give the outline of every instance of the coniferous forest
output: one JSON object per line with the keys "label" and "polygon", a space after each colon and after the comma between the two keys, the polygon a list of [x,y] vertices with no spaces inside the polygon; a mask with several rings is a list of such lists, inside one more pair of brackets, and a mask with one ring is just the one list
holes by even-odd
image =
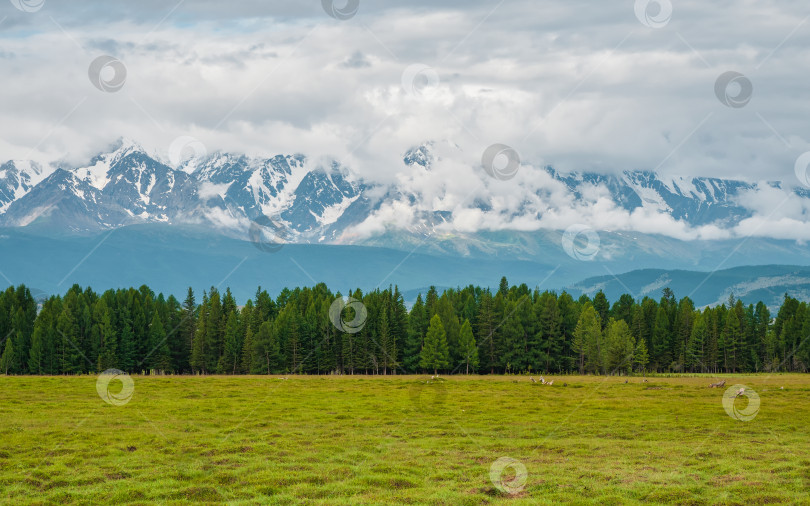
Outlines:
{"label": "coniferous forest", "polygon": [[[529,289],[525,284],[510,287],[504,277],[497,291],[473,286],[441,292],[432,287],[408,309],[397,287],[362,294],[359,290],[346,295],[361,302],[365,310],[357,314],[357,303],[338,307],[338,324],[329,312],[338,296],[321,283],[313,288],[284,289],[275,299],[261,289],[240,307],[229,290],[210,289],[197,296],[190,288],[182,302],[173,296],[157,295],[146,286],[98,293],[75,285],[63,295],[36,301],[25,285],[0,292],[0,374],[82,374],[114,368],[133,373],[215,374],[278,374],[535,373],[621,374],[667,372],[712,372],[806,371],[810,365],[810,311],[807,304],[787,295],[774,318],[764,303],[746,304],[731,297],[725,305],[698,309],[688,297],[677,299],[670,289],[664,289],[660,301],[647,297],[638,301],[628,294],[611,303],[601,291],[592,298]],[[356,323],[353,327],[341,325],[340,321]]]}

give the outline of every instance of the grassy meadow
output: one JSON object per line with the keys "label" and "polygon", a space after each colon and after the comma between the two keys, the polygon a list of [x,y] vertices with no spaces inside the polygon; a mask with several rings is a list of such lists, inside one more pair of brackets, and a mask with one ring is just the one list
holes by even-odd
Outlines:
{"label": "grassy meadow", "polygon": [[[110,503],[348,504],[626,504],[630,503],[715,504],[810,503],[810,375],[728,375],[726,388],[706,388],[719,378],[706,376],[654,378],[556,377],[552,386],[533,383],[525,376],[448,376],[432,382],[430,376],[346,377],[154,377],[132,376],[134,391],[126,403],[107,404],[97,392],[97,376],[53,377],[0,377],[0,502],[7,504]],[[724,410],[723,393],[732,384],[743,384],[760,396],[760,408],[751,421],[736,420]],[[501,474],[492,464],[504,456],[512,459]],[[736,406],[744,411],[747,399],[739,397]],[[112,396],[122,383],[110,383]]]}

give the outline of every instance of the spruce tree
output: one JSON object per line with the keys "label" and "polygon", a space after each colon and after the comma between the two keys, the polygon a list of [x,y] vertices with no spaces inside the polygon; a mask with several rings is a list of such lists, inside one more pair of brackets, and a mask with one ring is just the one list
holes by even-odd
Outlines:
{"label": "spruce tree", "polygon": [[389,368],[396,368],[396,348],[393,337],[390,331],[388,321],[388,308],[385,306],[380,309],[378,328],[378,340],[380,351],[380,356],[383,368],[383,374],[387,376]]}
{"label": "spruce tree", "polygon": [[16,360],[16,356],[11,336],[8,336],[5,341],[5,346],[2,354],[0,357],[0,370],[2,370],[4,374],[8,375],[10,371],[11,373],[15,372],[14,367]]}
{"label": "spruce tree", "polygon": [[224,345],[224,334],[227,321],[227,314],[223,312],[223,307],[219,293],[215,287],[212,287],[209,294],[209,307],[206,321],[205,344],[204,342],[205,354],[205,360],[206,370],[210,372],[216,372],[219,361]]}
{"label": "spruce tree", "polygon": [[601,326],[597,312],[591,303],[587,303],[581,313],[576,327],[574,333],[573,348],[578,355],[580,375],[586,371],[594,373],[601,369],[602,359],[599,348],[599,342],[601,339]]}
{"label": "spruce tree", "polygon": [[437,313],[441,318],[443,327],[445,331],[447,343],[450,354],[451,363],[457,363],[460,358],[458,355],[458,346],[460,327],[459,321],[451,299],[452,294],[449,290],[440,297],[437,306]]}
{"label": "spruce tree", "polygon": [[238,367],[241,360],[241,341],[238,317],[236,311],[232,309],[228,317],[225,331],[223,355],[220,360],[218,366],[218,372],[221,374],[235,374],[239,371]]}
{"label": "spruce tree", "polygon": [[245,374],[253,374],[255,369],[254,365],[255,361],[255,348],[252,327],[248,324],[245,331],[245,337],[242,348],[241,367],[241,371]]}
{"label": "spruce tree", "polygon": [[637,342],[636,346],[633,359],[636,366],[644,373],[646,372],[646,367],[649,362],[649,356],[648,351],[645,340],[641,339]]}
{"label": "spruce tree", "polygon": [[428,370],[433,369],[434,375],[438,374],[438,370],[447,368],[449,365],[449,352],[447,347],[446,336],[440,316],[437,313],[430,321],[429,327],[426,335],[420,358],[420,367]]}
{"label": "spruce tree", "polygon": [[28,361],[28,371],[32,374],[38,375],[47,373],[43,370],[44,348],[45,331],[41,326],[37,326],[33,333],[30,351]]}
{"label": "spruce tree", "polygon": [[653,352],[657,366],[658,364],[658,370],[668,370],[673,361],[671,346],[671,331],[666,307],[659,305],[656,315],[652,336],[652,340],[654,348]]}
{"label": "spruce tree", "polygon": [[521,318],[516,314],[519,308],[518,302],[510,301],[506,307],[506,312],[507,317],[496,331],[497,337],[499,362],[497,365],[507,374],[519,371],[523,368],[522,360],[524,359],[526,354],[525,345],[527,334],[525,329],[521,322]]}
{"label": "spruce tree", "polygon": [[206,359],[207,353],[208,334],[207,327],[209,306],[207,294],[204,291],[203,302],[199,309],[199,318],[196,325],[193,341],[193,346],[191,352],[190,364],[193,372],[204,374],[208,372]]}
{"label": "spruce tree", "polygon": [[698,312],[694,320],[691,333],[687,347],[685,366],[692,372],[705,372],[704,357],[704,349],[708,334],[707,329],[706,316]]}
{"label": "spruce tree", "polygon": [[392,337],[392,342],[394,346],[392,357],[398,368],[402,369],[404,360],[404,347],[409,335],[409,330],[408,311],[405,304],[404,299],[397,286],[395,285],[391,294],[390,309],[389,327]]}
{"label": "spruce tree", "polygon": [[425,307],[423,303],[421,294],[419,294],[411,310],[408,321],[408,331],[403,354],[403,365],[406,371],[410,373],[418,372],[420,355],[424,334],[424,329],[427,328],[428,322]]}
{"label": "spruce tree", "polygon": [[499,293],[503,298],[507,297],[509,290],[509,284],[506,277],[505,276],[500,279],[498,294]]}
{"label": "spruce tree", "polygon": [[607,348],[606,354],[607,360],[607,367],[611,374],[618,372],[624,372],[628,373],[632,371],[635,344],[629,328],[624,320],[616,320],[611,318],[605,331]]}
{"label": "spruce tree", "polygon": [[599,290],[595,296],[592,303],[599,317],[601,327],[604,331],[608,323],[610,305],[605,295],[602,290]]}
{"label": "spruce tree", "polygon": [[[721,336],[724,347],[723,346],[724,365],[726,372],[737,372],[738,351],[738,347],[741,340],[740,322],[736,311],[732,307],[728,312],[724,329]],[[791,325],[788,325],[783,328],[791,328]]]}
{"label": "spruce tree", "polygon": [[557,297],[552,293],[546,292],[539,296],[538,306],[539,304],[540,325],[544,340],[545,358],[544,370],[549,372],[561,370],[559,360],[563,351],[562,333],[560,329],[561,323],[561,319],[557,303]]}
{"label": "spruce tree", "polygon": [[578,320],[581,309],[570,294],[564,291],[560,295],[557,299],[557,304],[560,317],[560,328],[562,344],[559,361],[560,368],[569,373],[578,367],[578,356],[574,356],[572,348],[573,340],[573,336]]}
{"label": "spruce tree", "polygon": [[479,348],[479,357],[481,360],[482,369],[489,370],[490,375],[494,373],[499,361],[497,340],[496,333],[497,324],[493,298],[488,290],[482,294],[477,317],[478,322],[477,335],[477,341]]}
{"label": "spruce tree", "polygon": [[263,374],[272,374],[278,372],[280,365],[280,349],[273,325],[269,321],[265,321],[260,325],[259,330],[254,339],[254,353],[256,368],[253,372],[260,372]]}
{"label": "spruce tree", "polygon": [[473,333],[471,324],[469,320],[465,320],[460,330],[459,345],[459,354],[465,367],[465,373],[469,374],[471,367],[474,373],[477,370],[479,361],[478,350]]}
{"label": "spruce tree", "polygon": [[160,372],[170,372],[172,365],[171,355],[167,340],[167,335],[160,317],[159,313],[155,311],[149,327],[149,348],[151,351],[151,356],[147,358],[147,362],[153,370]]}
{"label": "spruce tree", "polygon": [[112,324],[112,311],[105,305],[100,303],[100,320],[97,324],[97,330],[100,341],[100,348],[98,358],[98,371],[104,371],[114,367],[118,367],[118,342],[115,330]]}
{"label": "spruce tree", "polygon": [[58,318],[57,325],[57,330],[59,337],[58,341],[59,367],[60,372],[64,374],[76,374],[82,372],[82,353],[78,345],[79,339],[79,327],[69,306],[66,304]]}

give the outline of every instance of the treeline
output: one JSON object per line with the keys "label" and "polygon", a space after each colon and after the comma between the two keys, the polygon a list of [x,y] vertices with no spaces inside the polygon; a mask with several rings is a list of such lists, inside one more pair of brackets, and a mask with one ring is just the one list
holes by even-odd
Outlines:
{"label": "treeline", "polygon": [[[748,306],[731,297],[727,304],[699,310],[688,297],[678,300],[668,288],[659,300],[623,295],[611,305],[603,293],[574,299],[570,294],[533,290],[524,285],[510,287],[505,277],[496,292],[475,286],[439,292],[433,287],[408,310],[397,287],[365,293],[358,290],[346,295],[363,303],[367,314],[356,313],[357,304],[333,306],[340,293],[333,293],[324,285],[282,291],[275,299],[261,289],[240,308],[229,290],[207,289],[199,302],[190,288],[182,303],[173,296],[156,295],[150,288],[109,290],[101,294],[75,285],[64,295],[36,301],[24,285],[0,293],[0,374],[67,374],[90,373],[116,368],[132,373],[265,374],[305,373],[309,374],[498,373],[566,373],[627,374],[635,372],[715,372],[806,371],[810,363],[810,312],[808,304],[787,296],[774,319],[763,302]],[[353,322],[351,329],[340,322]]]}

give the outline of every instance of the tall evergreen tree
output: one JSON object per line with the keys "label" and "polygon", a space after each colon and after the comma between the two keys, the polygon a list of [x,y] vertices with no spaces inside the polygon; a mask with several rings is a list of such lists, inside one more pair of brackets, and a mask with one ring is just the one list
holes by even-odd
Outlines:
{"label": "tall evergreen tree", "polygon": [[190,362],[196,325],[196,302],[193,290],[189,287],[182,306],[173,296],[169,298],[169,315],[167,323],[167,332],[172,356],[173,368],[179,372],[187,372],[191,370]]}
{"label": "tall evergreen tree", "polygon": [[499,293],[502,297],[506,298],[508,296],[509,288],[509,284],[506,277],[505,276],[500,279],[498,294]]}
{"label": "tall evergreen tree", "polygon": [[378,337],[380,352],[380,356],[383,369],[383,374],[388,374],[389,369],[394,369],[398,365],[396,361],[396,346],[395,339],[389,328],[388,319],[389,308],[386,303],[380,310],[378,326]]}
{"label": "tall evergreen tree", "polygon": [[624,320],[616,320],[611,318],[606,329],[606,342],[607,348],[606,357],[608,370],[613,374],[618,372],[627,373],[632,371],[635,344],[631,333],[627,324]]}
{"label": "tall evergreen tree", "polygon": [[476,345],[471,325],[469,320],[465,320],[460,330],[459,347],[462,363],[465,367],[465,373],[469,374],[471,367],[474,373],[477,369],[479,361],[478,353],[478,349]]}
{"label": "tall evergreen tree", "polygon": [[35,329],[32,340],[28,363],[28,369],[31,374],[46,374],[44,367],[44,349],[45,331],[40,325]]}
{"label": "tall evergreen tree", "polygon": [[96,315],[97,322],[95,328],[100,344],[98,355],[98,371],[104,371],[111,368],[118,368],[118,341],[116,333],[112,323],[112,311],[102,300],[96,306]]}
{"label": "tall evergreen tree", "polygon": [[160,372],[171,372],[172,368],[172,363],[170,350],[167,341],[167,335],[158,311],[154,313],[152,320],[149,327],[149,348],[151,350],[151,356],[147,358],[151,369]]}
{"label": "tall evergreen tree", "polygon": [[704,358],[705,344],[707,340],[708,329],[705,315],[698,313],[695,318],[690,337],[687,345],[687,349],[685,357],[685,365],[688,370],[692,372],[704,372],[705,367]]}
{"label": "tall evergreen tree", "polygon": [[423,339],[429,323],[426,310],[422,300],[421,294],[419,294],[411,310],[408,321],[408,330],[407,339],[405,343],[403,361],[403,365],[406,371],[413,374],[419,370],[419,362]]}
{"label": "tall evergreen tree", "polygon": [[[649,356],[647,347],[645,341],[642,339],[637,342],[633,357],[634,363],[637,367],[642,373],[646,372],[646,367],[649,362]],[[632,334],[631,337],[632,340]]]}
{"label": "tall evergreen tree", "polygon": [[241,371],[246,374],[254,374],[257,372],[254,364],[257,362],[256,357],[256,347],[254,344],[253,330],[248,323],[245,330],[245,337],[242,348],[241,367]]}
{"label": "tall evergreen tree", "polygon": [[5,341],[5,345],[3,349],[2,355],[0,355],[0,370],[7,375],[15,372],[14,367],[17,360],[15,351],[13,345],[13,340],[10,335]]}
{"label": "tall evergreen tree", "polygon": [[721,337],[721,341],[724,345],[722,350],[724,361],[724,368],[726,372],[737,372],[738,352],[738,346],[741,339],[741,335],[740,322],[736,311],[732,307],[728,312],[725,325]]}
{"label": "tall evergreen tree", "polygon": [[80,335],[79,327],[69,305],[65,304],[57,322],[57,331],[59,335],[58,343],[59,371],[64,374],[75,374],[83,372],[82,356],[82,352],[78,344]]}
{"label": "tall evergreen tree", "polygon": [[496,330],[498,325],[497,319],[497,315],[493,299],[488,289],[482,295],[477,317],[478,323],[478,332],[476,340],[479,346],[479,356],[481,359],[481,366],[492,374],[500,361],[498,353],[499,346],[497,342]]}
{"label": "tall evergreen tree", "polygon": [[608,325],[609,312],[610,306],[605,294],[600,289],[595,296],[592,303],[594,308],[599,316],[601,328],[603,329]]}
{"label": "tall evergreen tree", "polygon": [[590,302],[586,304],[581,313],[574,334],[574,341],[573,348],[578,355],[578,365],[580,373],[589,372],[594,373],[599,372],[602,366],[602,359],[600,351],[601,331],[601,326],[598,314]]}
{"label": "tall evergreen tree", "polygon": [[420,365],[423,369],[433,370],[435,376],[441,368],[442,371],[449,366],[449,352],[447,347],[446,336],[441,319],[439,315],[434,315],[430,321],[429,327],[426,335],[424,345],[421,352]]}
{"label": "tall evergreen tree", "polygon": [[270,321],[264,321],[261,325],[255,339],[256,357],[260,362],[262,374],[272,374],[280,372],[282,368],[282,362],[277,328],[272,325]]}
{"label": "tall evergreen tree", "polygon": [[658,370],[668,370],[673,362],[671,342],[671,331],[668,313],[666,307],[662,305],[658,307],[655,319],[652,335],[654,361],[655,361]]}
{"label": "tall evergreen tree", "polygon": [[239,370],[239,366],[241,362],[241,346],[240,329],[237,312],[235,308],[230,310],[227,320],[225,332],[223,354],[218,365],[218,372],[221,374],[236,374]]}

